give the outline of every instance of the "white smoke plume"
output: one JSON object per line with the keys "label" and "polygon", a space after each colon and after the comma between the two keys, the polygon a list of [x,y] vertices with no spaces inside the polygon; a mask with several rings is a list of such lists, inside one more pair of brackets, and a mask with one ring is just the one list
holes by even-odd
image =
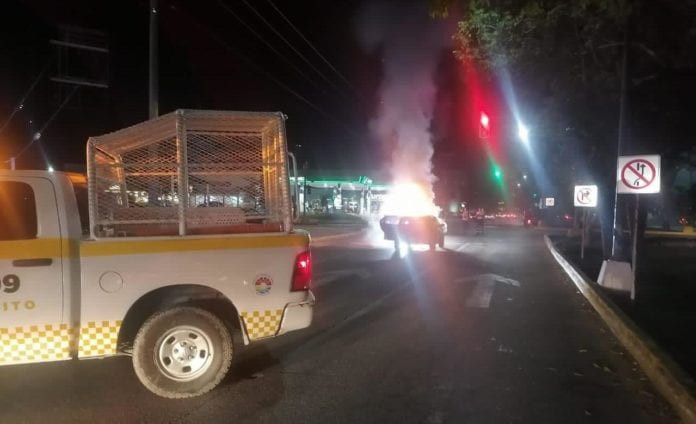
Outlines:
{"label": "white smoke plume", "polygon": [[[399,201],[427,209],[427,214],[434,209],[433,175],[431,161],[433,153],[430,130],[431,121],[437,89],[433,78],[443,51],[452,41],[445,22],[429,18],[427,1],[413,1],[367,1],[358,20],[358,33],[362,44],[367,51],[379,50],[382,54],[383,78],[380,89],[380,105],[378,114],[370,124],[371,131],[391,152],[390,171],[394,185],[420,188],[419,198]],[[418,206],[413,202],[427,203]]]}

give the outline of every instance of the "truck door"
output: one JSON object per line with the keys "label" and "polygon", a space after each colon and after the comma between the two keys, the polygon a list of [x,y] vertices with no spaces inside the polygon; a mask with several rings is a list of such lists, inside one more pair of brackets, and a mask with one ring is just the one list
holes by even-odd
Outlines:
{"label": "truck door", "polygon": [[0,365],[68,359],[70,355],[70,336],[72,331],[64,321],[63,312],[62,246],[56,196],[53,184],[49,179],[37,177],[24,177],[20,178],[0,177],[0,350]]}

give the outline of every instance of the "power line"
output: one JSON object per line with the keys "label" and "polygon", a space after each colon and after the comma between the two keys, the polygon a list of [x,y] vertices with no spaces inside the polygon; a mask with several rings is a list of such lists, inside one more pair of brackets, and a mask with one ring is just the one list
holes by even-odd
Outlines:
{"label": "power line", "polygon": [[76,93],[80,86],[76,85],[73,89],[49,118],[44,124],[39,131],[31,135],[31,139],[29,143],[22,148],[19,152],[11,157],[12,158],[5,161],[5,162],[9,162],[13,159],[16,159],[23,155],[34,142],[39,140],[47,128],[53,121],[62,110],[66,106],[73,96]]}
{"label": "power line", "polygon": [[[353,131],[350,126],[342,122],[309,100],[275,77],[262,66],[258,64],[252,59],[233,47],[228,43],[213,32],[205,25],[200,22],[189,14],[187,14],[188,19],[201,30],[207,34],[211,38],[227,50],[233,53],[236,57],[241,58],[244,62],[284,90],[295,97],[315,111],[326,118],[339,125],[354,136],[358,138],[358,134]],[[177,8],[171,6],[171,9],[178,12]]]}
{"label": "power line", "polygon": [[314,87],[317,89],[321,88],[310,78],[306,75],[284,55],[274,47],[262,36],[256,31],[248,24],[236,13],[223,2],[223,0],[218,0],[218,4],[225,10],[238,20],[241,24],[262,42],[272,51],[294,70]]}
{"label": "power line", "polygon": [[353,90],[355,90],[347,78],[332,65],[330,61],[323,56],[319,51],[304,35],[286,16],[273,2],[272,0],[267,0],[268,2],[275,10],[285,21],[309,46],[324,62],[328,66],[332,69],[333,72],[337,75]]}
{"label": "power line", "polygon": [[275,28],[269,21],[265,19],[261,13],[256,9],[246,0],[242,0],[246,6],[252,10],[257,17],[270,28],[273,33],[274,33],[282,40],[306,63],[319,75],[333,88],[340,92],[340,88],[335,84],[322,72],[304,55],[299,51],[295,47],[292,43],[277,30]]}
{"label": "power line", "polygon": [[7,119],[5,120],[0,128],[0,135],[19,110],[22,110],[26,101],[36,86],[38,84],[50,67],[53,61],[53,57],[51,57],[42,70],[36,78],[32,83],[29,88],[21,99],[17,104]]}

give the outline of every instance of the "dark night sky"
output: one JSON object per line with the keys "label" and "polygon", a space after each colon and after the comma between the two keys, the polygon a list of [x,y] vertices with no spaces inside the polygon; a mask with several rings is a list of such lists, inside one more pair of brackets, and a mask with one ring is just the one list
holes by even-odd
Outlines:
{"label": "dark night sky", "polygon": [[[267,27],[242,0],[225,0],[225,4],[265,40],[290,60],[292,67],[272,51],[216,0],[160,0],[160,114],[180,108],[244,110],[280,110],[288,115],[288,132],[291,148],[297,152],[301,162],[308,160],[313,168],[376,167],[379,162],[378,150],[369,136],[368,123],[374,111],[380,79],[379,53],[365,54],[356,40],[354,18],[360,6],[358,1],[305,1],[273,0],[275,4],[349,82],[343,81],[282,19],[266,0],[248,2],[317,68],[318,73]],[[58,25],[73,25],[107,32],[110,51],[108,62],[109,89],[81,88],[44,132],[41,139],[19,161],[21,168],[43,167],[40,151],[44,151],[52,163],[83,163],[86,138],[147,119],[148,35],[148,0],[95,1],[75,0],[52,1],[12,0],[4,6],[0,51],[0,122],[4,121],[55,52],[48,40],[57,35]],[[41,127],[56,110],[69,89],[49,80],[57,68],[51,65],[49,74],[41,80],[25,105],[0,137],[0,159],[4,160],[22,148],[30,140],[29,119],[34,120],[34,130]]]}

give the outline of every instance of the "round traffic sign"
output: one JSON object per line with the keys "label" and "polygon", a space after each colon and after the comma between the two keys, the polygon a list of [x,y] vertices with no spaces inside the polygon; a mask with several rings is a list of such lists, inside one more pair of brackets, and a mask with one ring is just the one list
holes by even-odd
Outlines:
{"label": "round traffic sign", "polygon": [[657,173],[655,166],[649,161],[642,159],[635,159],[626,163],[621,170],[621,180],[628,189],[639,190],[645,189],[652,184],[655,180]]}

